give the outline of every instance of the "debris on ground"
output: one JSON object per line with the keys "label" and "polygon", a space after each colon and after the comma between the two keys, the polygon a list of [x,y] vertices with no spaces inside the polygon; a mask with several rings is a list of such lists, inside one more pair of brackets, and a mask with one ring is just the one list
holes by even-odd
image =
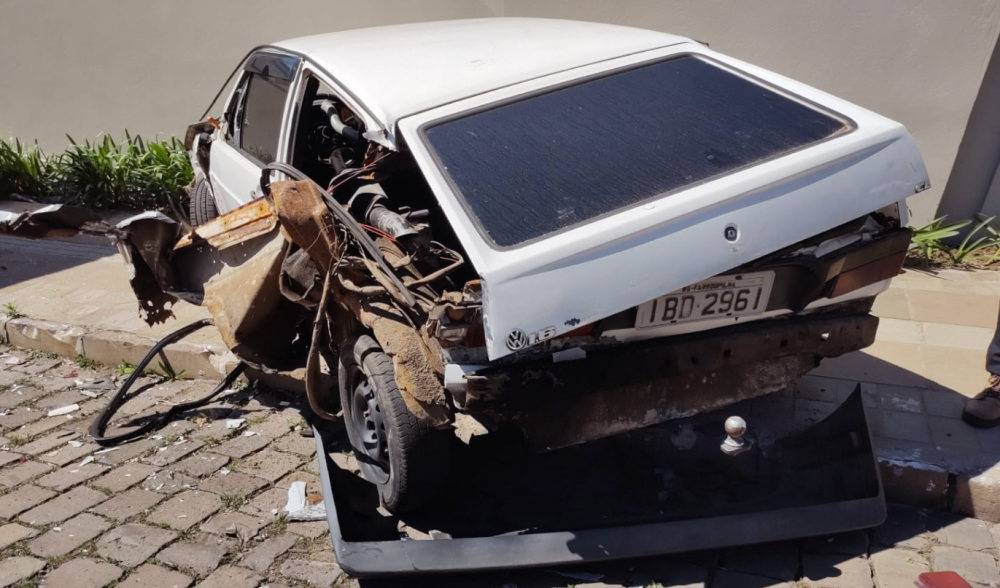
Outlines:
{"label": "debris on ground", "polygon": [[289,521],[322,521],[327,519],[325,504],[321,495],[306,495],[306,483],[302,481],[295,481],[288,488],[288,500],[283,510],[287,513]]}
{"label": "debris on ground", "polygon": [[47,414],[48,417],[67,415],[76,411],[80,408],[78,404],[76,403],[51,410]]}

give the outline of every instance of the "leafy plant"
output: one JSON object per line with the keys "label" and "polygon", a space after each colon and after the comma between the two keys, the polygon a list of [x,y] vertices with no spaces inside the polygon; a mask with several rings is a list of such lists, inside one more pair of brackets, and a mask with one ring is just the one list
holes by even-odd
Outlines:
{"label": "leafy plant", "polygon": [[172,366],[168,363],[161,362],[159,364],[159,370],[147,370],[147,374],[158,377],[167,381],[175,381],[181,379],[187,370],[181,370],[180,372],[176,372]]}
{"label": "leafy plant", "polygon": [[100,365],[100,363],[81,354],[76,357],[75,362],[79,367],[86,369],[97,369]]}
{"label": "leafy plant", "polygon": [[969,255],[988,247],[997,245],[1000,241],[996,237],[983,236],[973,240],[974,236],[985,227],[989,227],[995,216],[992,216],[978,223],[966,236],[958,247],[953,248],[948,252],[956,263],[963,263]]}
{"label": "leafy plant", "polygon": [[943,216],[922,227],[913,230],[911,242],[922,254],[925,258],[930,259],[935,251],[948,251],[949,249],[942,240],[958,235],[961,229],[970,224],[971,220],[962,221],[948,225],[944,225],[947,216]]}
{"label": "leafy plant", "polygon": [[14,302],[7,302],[4,307],[5,312],[9,318],[14,319],[19,318],[25,316],[20,311]]}
{"label": "leafy plant", "polygon": [[135,365],[129,363],[124,360],[122,360],[116,367],[115,369],[118,374],[122,376],[127,376],[132,374],[135,370]]}
{"label": "leafy plant", "polygon": [[27,357],[32,360],[39,359],[54,359],[58,357],[56,353],[39,350],[32,349],[27,351]]}
{"label": "leafy plant", "polygon": [[32,147],[24,145],[18,140],[7,141],[0,139],[0,196],[8,196],[15,193],[25,195],[48,196],[59,190],[62,178],[61,156],[49,157],[36,144]]}

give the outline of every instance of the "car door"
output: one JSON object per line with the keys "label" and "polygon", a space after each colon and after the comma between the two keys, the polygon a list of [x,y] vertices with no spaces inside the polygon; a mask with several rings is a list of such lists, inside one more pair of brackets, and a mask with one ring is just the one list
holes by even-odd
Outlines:
{"label": "car door", "polygon": [[284,138],[291,85],[302,61],[299,57],[268,50],[255,53],[246,60],[243,72],[227,104],[223,133],[211,144],[211,163],[209,176],[219,213],[225,213],[260,196],[260,185],[261,168],[270,163],[283,160]]}

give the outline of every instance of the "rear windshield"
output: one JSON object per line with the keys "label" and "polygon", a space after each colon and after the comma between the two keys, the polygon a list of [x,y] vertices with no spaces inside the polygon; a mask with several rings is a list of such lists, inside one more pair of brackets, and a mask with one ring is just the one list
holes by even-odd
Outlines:
{"label": "rear windshield", "polygon": [[509,248],[653,198],[809,145],[846,129],[844,122],[702,59],[684,56],[604,77],[435,124],[425,131],[428,144],[483,232],[496,245]]}

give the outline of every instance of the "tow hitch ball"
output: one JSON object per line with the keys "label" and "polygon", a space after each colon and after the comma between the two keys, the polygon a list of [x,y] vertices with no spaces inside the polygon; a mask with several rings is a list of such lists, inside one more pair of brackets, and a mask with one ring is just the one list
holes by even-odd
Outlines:
{"label": "tow hitch ball", "polygon": [[751,449],[753,445],[753,441],[750,437],[745,438],[747,427],[745,420],[738,416],[731,416],[725,421],[724,428],[727,436],[720,446],[720,448],[726,455],[735,456]]}

